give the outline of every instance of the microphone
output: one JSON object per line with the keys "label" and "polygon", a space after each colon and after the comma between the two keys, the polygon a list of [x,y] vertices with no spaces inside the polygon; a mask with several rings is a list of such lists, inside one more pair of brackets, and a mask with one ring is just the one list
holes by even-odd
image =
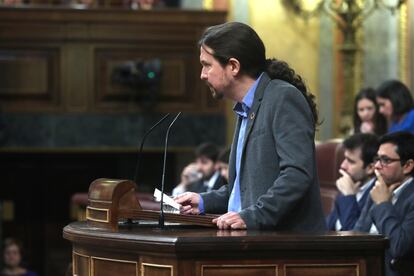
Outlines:
{"label": "microphone", "polygon": [[146,132],[143,137],[140,146],[139,153],[136,166],[134,177],[134,182],[137,183],[137,181],[139,173],[140,164],[140,160],[142,156],[142,152],[144,143],[146,138],[153,130],[154,129],[170,116],[170,112],[163,117]]}
{"label": "microphone", "polygon": [[164,154],[163,165],[162,179],[161,186],[161,193],[160,208],[159,227],[159,228],[164,229],[164,210],[163,206],[164,200],[163,202],[164,190],[166,162],[166,159],[168,144],[169,133],[171,128],[175,122],[181,114],[181,112],[179,112],[174,118],[170,124],[167,130],[165,138]]}

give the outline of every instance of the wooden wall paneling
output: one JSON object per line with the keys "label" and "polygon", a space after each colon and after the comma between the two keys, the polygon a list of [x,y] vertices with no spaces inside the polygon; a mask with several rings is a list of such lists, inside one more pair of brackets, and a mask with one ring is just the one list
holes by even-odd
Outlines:
{"label": "wooden wall paneling", "polygon": [[64,51],[64,63],[62,66],[64,84],[61,88],[64,99],[64,107],[65,111],[74,112],[84,112],[88,111],[90,102],[88,106],[89,99],[88,95],[92,92],[92,84],[91,80],[92,74],[92,62],[91,47],[87,44],[80,44],[70,43],[62,47]]}
{"label": "wooden wall paneling", "polygon": [[[210,112],[214,113],[222,112],[224,105],[212,99],[208,90],[199,78],[200,71],[197,44],[200,35],[205,28],[225,21],[225,12],[217,12],[167,10],[137,11],[126,9],[91,9],[79,10],[64,8],[26,7],[17,9],[0,7],[0,49],[2,53],[13,56],[10,49],[4,48],[5,43],[13,45],[12,49],[21,48],[22,53],[37,54],[32,51],[45,51],[43,56],[47,61],[47,71],[43,62],[32,63],[33,66],[38,66],[37,75],[43,72],[43,79],[47,79],[48,85],[47,93],[52,93],[54,99],[40,108],[39,105],[25,104],[22,98],[15,99],[12,105],[6,104],[5,111],[42,111],[45,105],[49,110],[65,112],[141,112],[142,108],[130,102],[131,92],[124,87],[117,87],[110,83],[109,75],[114,65],[124,60],[143,58],[161,58],[164,65],[164,77],[161,87],[162,91],[159,104],[154,111],[165,112],[187,111],[197,113]],[[39,88],[40,93],[46,81],[32,73],[33,79],[27,86]],[[13,70],[8,64],[7,68],[12,74]],[[44,48],[31,50],[34,46]],[[18,79],[14,78],[13,83],[18,83]],[[63,102],[57,106],[59,99]],[[54,110],[49,106],[54,105]]]}
{"label": "wooden wall paneling", "polygon": [[59,88],[61,81],[59,70],[61,63],[59,47],[52,45],[33,45],[26,46],[19,44],[2,44],[0,46],[0,99],[4,104],[7,110],[17,111],[38,110],[46,110],[53,111],[59,109],[60,101]]}
{"label": "wooden wall paneling", "polygon": [[226,265],[220,264],[222,265],[216,264],[218,265],[201,265],[201,274],[199,275],[206,276],[223,276],[230,275],[247,276],[251,275],[270,276],[278,276],[278,264],[244,264]]}
{"label": "wooden wall paneling", "polygon": [[81,276],[90,276],[90,256],[89,256],[75,252],[74,250],[72,256],[73,266],[72,271],[74,275]]}
{"label": "wooden wall paneling", "polygon": [[67,37],[66,32],[65,24],[60,24],[57,22],[50,22],[51,16],[57,16],[50,13],[45,13],[43,19],[39,18],[35,19],[33,15],[36,15],[30,10],[3,8],[0,7],[0,29],[1,31],[0,36],[3,42],[12,41],[20,42],[20,45],[27,45],[32,42],[49,41],[55,41]]}
{"label": "wooden wall paneling", "polygon": [[200,107],[197,101],[197,93],[194,93],[195,81],[191,69],[193,66],[193,55],[186,53],[192,49],[181,51],[166,51],[166,49],[153,49],[150,46],[142,48],[99,48],[95,49],[95,99],[96,109],[101,110],[117,110],[140,111],[139,101],[141,100],[138,91],[112,81],[112,73],[115,67],[130,62],[141,60],[145,61],[151,59],[160,58],[162,66],[162,73],[160,89],[157,98],[156,110],[163,112],[182,110],[195,110]]}
{"label": "wooden wall paneling", "polygon": [[285,266],[283,275],[290,276],[312,276],[316,275],[321,276],[329,276],[333,275],[340,276],[357,276],[362,275],[360,267],[358,263],[353,264],[341,263],[336,264],[290,264]]}
{"label": "wooden wall paneling", "polygon": [[138,275],[138,267],[137,262],[110,258],[103,258],[91,256],[91,276],[112,276],[116,274],[129,275]]}

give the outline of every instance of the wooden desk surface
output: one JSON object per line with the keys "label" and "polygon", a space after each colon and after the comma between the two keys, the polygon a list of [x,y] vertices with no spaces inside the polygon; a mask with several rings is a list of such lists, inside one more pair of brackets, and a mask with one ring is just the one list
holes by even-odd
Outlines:
{"label": "wooden desk surface", "polygon": [[117,243],[128,243],[132,248],[140,250],[146,250],[149,244],[151,250],[153,250],[154,244],[167,250],[169,248],[175,252],[199,251],[224,250],[312,250],[367,250],[382,250],[386,248],[388,241],[384,236],[347,231],[339,232],[311,233],[295,233],[268,231],[224,230],[213,229],[209,228],[174,224],[166,224],[165,229],[159,229],[156,223],[134,224],[129,226],[125,225],[120,226],[118,232],[112,232],[87,226],[85,222],[74,222],[64,228],[63,232],[64,238],[74,242],[83,241],[91,244],[109,241],[115,245]]}

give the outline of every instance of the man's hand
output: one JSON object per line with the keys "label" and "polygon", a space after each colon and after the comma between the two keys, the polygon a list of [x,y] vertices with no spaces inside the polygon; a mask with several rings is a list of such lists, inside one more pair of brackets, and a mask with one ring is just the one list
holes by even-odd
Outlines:
{"label": "man's hand", "polygon": [[360,127],[360,131],[363,133],[374,133],[374,123],[372,122],[362,122]]}
{"label": "man's hand", "polygon": [[348,173],[341,169],[339,171],[342,176],[336,181],[336,185],[339,191],[344,195],[353,195],[357,194],[358,191],[361,184],[361,182],[360,181],[356,182],[353,181],[351,177]]}
{"label": "man's hand", "polygon": [[400,183],[395,183],[391,185],[388,187],[382,177],[377,170],[375,170],[376,178],[377,176],[377,181],[375,182],[375,186],[371,189],[370,193],[371,197],[375,204],[379,204],[384,202],[391,201],[393,195],[393,191],[398,187]]}
{"label": "man's hand", "polygon": [[213,220],[213,223],[216,223],[218,228],[221,229],[246,229],[246,225],[245,223],[237,212],[229,212]]}
{"label": "man's hand", "polygon": [[187,192],[182,194],[175,197],[174,201],[181,205],[180,212],[182,214],[199,214],[200,212],[199,208],[198,208],[200,200],[200,195],[196,193],[191,192]]}

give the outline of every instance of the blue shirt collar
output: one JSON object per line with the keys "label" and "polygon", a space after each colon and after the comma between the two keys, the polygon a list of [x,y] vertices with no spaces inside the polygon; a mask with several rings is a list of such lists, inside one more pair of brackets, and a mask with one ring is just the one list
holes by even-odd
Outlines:
{"label": "blue shirt collar", "polygon": [[243,117],[247,117],[247,115],[253,104],[254,96],[255,96],[255,92],[263,74],[262,72],[260,75],[249,89],[247,93],[242,100],[242,102],[237,102],[234,107],[233,110],[234,112]]}

